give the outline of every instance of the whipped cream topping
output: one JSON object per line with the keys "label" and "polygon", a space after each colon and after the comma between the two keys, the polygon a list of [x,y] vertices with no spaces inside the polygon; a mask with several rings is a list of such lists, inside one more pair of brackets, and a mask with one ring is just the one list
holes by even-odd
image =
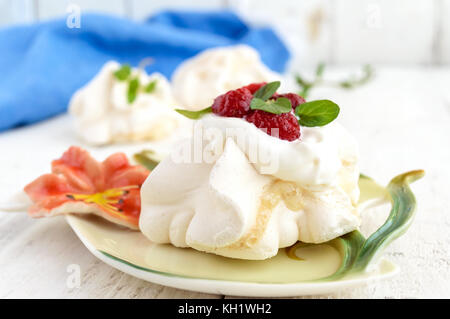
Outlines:
{"label": "whipped cream topping", "polygon": [[96,145],[137,140],[156,140],[166,137],[179,125],[180,117],[173,109],[176,104],[169,82],[163,75],[156,73],[149,75],[143,70],[133,69],[130,77],[138,77],[141,85],[144,86],[153,81],[157,81],[155,89],[152,93],[138,92],[136,99],[130,104],[127,99],[128,81],[119,81],[113,74],[120,68],[120,64],[112,61],[106,63],[98,74],[88,83],[74,94],[70,102],[69,109],[75,120],[75,126],[77,134],[88,143]]}
{"label": "whipped cream topping", "polygon": [[[229,257],[247,259],[265,259],[276,255],[279,248],[290,246],[299,240],[310,243],[325,242],[356,229],[360,223],[356,205],[359,196],[358,181],[359,176],[357,147],[353,137],[337,122],[324,127],[302,128],[302,139],[291,143],[268,135],[245,120],[207,115],[200,120],[192,138],[179,145],[172,154],[163,160],[144,183],[141,189],[141,204],[140,229],[152,242],[169,243],[179,247],[188,247]],[[250,141],[257,142],[260,154],[270,154],[268,158],[277,162],[267,166],[268,161],[252,158],[252,147],[247,145]],[[201,161],[195,150],[200,141]],[[243,130],[240,134],[229,129]],[[189,156],[184,156],[189,149]]]}
{"label": "whipped cream topping", "polygon": [[301,138],[291,142],[271,136],[247,121],[240,119],[228,117],[222,117],[211,114],[203,117],[199,123],[203,128],[203,132],[213,134],[216,130],[226,138],[232,137],[260,173],[272,176],[282,180],[295,182],[300,185],[332,184],[342,166],[341,156],[352,162],[357,161],[358,155],[356,142],[339,124],[333,123],[323,127],[301,127]]}
{"label": "whipped cream topping", "polygon": [[182,63],[176,70],[172,78],[174,93],[177,99],[184,107],[194,110],[202,109],[211,105],[215,97],[228,91],[241,87],[250,83],[263,82],[268,82],[279,80],[281,76],[274,72],[264,65],[260,58],[259,53],[254,49],[245,45],[234,46],[208,49]]}

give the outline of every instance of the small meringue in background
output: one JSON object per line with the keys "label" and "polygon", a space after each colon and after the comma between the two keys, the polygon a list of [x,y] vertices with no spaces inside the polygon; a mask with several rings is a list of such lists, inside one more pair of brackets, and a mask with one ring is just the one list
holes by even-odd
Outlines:
{"label": "small meringue in background", "polygon": [[[77,134],[86,142],[93,145],[100,145],[112,143],[145,140],[157,140],[167,137],[179,126],[179,121],[183,119],[173,110],[176,105],[169,82],[163,75],[156,73],[149,75],[142,69],[132,68],[128,80],[119,80],[115,74],[122,66],[114,60],[106,63],[98,74],[89,82],[75,93],[70,101],[69,112],[74,116]],[[139,87],[134,101],[129,102],[128,96],[129,80],[139,78]],[[143,88],[153,81],[156,83],[154,89],[148,94]]]}
{"label": "small meringue in background", "polygon": [[193,110],[198,110],[207,107],[211,105],[215,97],[226,92],[243,86],[249,83],[262,82],[268,82],[280,80],[281,75],[270,70],[261,60],[258,52],[254,49],[245,45],[239,45],[237,46],[214,48],[203,51],[194,57],[183,62],[176,70],[172,78],[173,91],[178,101],[186,108]]}

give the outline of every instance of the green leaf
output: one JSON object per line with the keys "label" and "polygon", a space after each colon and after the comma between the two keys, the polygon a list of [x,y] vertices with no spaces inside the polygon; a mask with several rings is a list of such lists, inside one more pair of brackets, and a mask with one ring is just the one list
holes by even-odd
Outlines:
{"label": "green leaf", "polygon": [[304,87],[310,85],[310,83],[305,80],[298,74],[297,74],[295,78],[296,81],[299,86]]}
{"label": "green leaf", "polygon": [[129,82],[128,86],[128,90],[127,95],[128,103],[131,104],[135,101],[140,83],[138,78],[134,78]]}
{"label": "green leaf", "polygon": [[255,97],[255,98],[252,99],[250,106],[251,109],[258,109],[262,110],[265,107],[266,103],[264,100]]}
{"label": "green leaf", "polygon": [[352,82],[348,81],[343,81],[338,84],[343,88],[348,89],[354,88],[353,87],[356,85]]}
{"label": "green leaf", "polygon": [[300,87],[299,94],[305,98],[306,98],[311,90],[321,86],[330,87],[337,87],[345,89],[352,89],[362,85],[369,81],[373,76],[373,68],[369,65],[364,65],[362,70],[362,74],[360,77],[352,76],[350,78],[344,79],[337,81],[328,81],[323,79],[323,76],[325,67],[325,63],[319,63],[316,67],[314,80],[310,81],[306,80],[299,74],[295,75],[295,79],[299,87]]}
{"label": "green leaf", "polygon": [[184,116],[191,119],[198,119],[207,114],[212,112],[212,107],[210,107],[197,111],[192,111],[180,109],[175,109],[175,111]]}
{"label": "green leaf", "polygon": [[114,75],[119,81],[123,81],[127,80],[131,73],[131,68],[129,64],[125,64],[121,66],[120,69],[115,72],[114,71]]}
{"label": "green leaf", "polygon": [[298,95],[299,95],[306,99],[308,97],[310,89],[313,87],[311,86],[306,86],[308,87],[304,87],[301,91],[299,91]]}
{"label": "green leaf", "polygon": [[157,81],[158,80],[154,80],[152,81],[144,87],[144,92],[147,93],[151,93],[156,89]]}
{"label": "green leaf", "polygon": [[286,111],[282,113],[284,113],[288,112],[292,110],[292,106],[291,101],[287,98],[283,97],[280,97],[275,100],[275,103],[286,110]]}
{"label": "green leaf", "polygon": [[268,83],[260,88],[255,92],[254,97],[260,99],[264,101],[267,101],[276,91],[280,86],[280,81],[274,81],[276,82],[272,82]]}
{"label": "green leaf", "polygon": [[133,157],[136,162],[150,170],[153,170],[159,163],[159,161],[154,158],[154,152],[150,150],[144,150],[140,152],[135,154],[134,155]]}
{"label": "green leaf", "polygon": [[317,100],[315,101],[307,102],[298,106],[295,110],[295,114],[299,117],[299,123],[300,125],[308,127],[323,126],[331,122],[336,119],[338,115],[340,110],[338,105],[331,101],[327,100]]}
{"label": "green leaf", "polygon": [[299,95],[305,98],[308,96],[309,90],[316,84],[307,81],[303,79],[300,75],[297,74],[295,79],[296,79],[297,84],[300,86],[301,90],[299,91]]}
{"label": "green leaf", "polygon": [[290,100],[286,98],[282,97],[275,100],[270,100],[266,102],[261,99],[257,98],[253,98],[250,105],[250,108],[254,110],[261,110],[269,113],[276,114],[288,113],[292,110],[292,106]]}
{"label": "green leaf", "polygon": [[364,84],[368,82],[373,76],[373,70],[371,66],[369,65],[364,65],[362,70],[363,74],[360,78],[356,78],[354,77],[348,80],[345,80],[338,83],[338,86],[345,89],[352,89],[356,87]]}
{"label": "green leaf", "polygon": [[316,72],[316,76],[317,78],[321,78],[323,74],[325,66],[325,63],[322,62],[317,65]]}

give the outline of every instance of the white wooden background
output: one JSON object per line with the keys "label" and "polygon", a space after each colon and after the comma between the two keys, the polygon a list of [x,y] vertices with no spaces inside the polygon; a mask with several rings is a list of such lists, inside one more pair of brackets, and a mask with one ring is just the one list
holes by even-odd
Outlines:
{"label": "white wooden background", "polygon": [[142,19],[163,8],[174,7],[184,7],[208,9],[215,8],[232,8],[249,22],[258,25],[271,23],[294,52],[293,67],[298,68],[313,65],[320,61],[338,64],[381,63],[436,65],[450,63],[450,0],[261,0],[90,0],[0,0],[0,27],[16,23],[39,21],[65,15],[69,4],[78,4],[83,12],[94,11],[120,15],[136,19]]}

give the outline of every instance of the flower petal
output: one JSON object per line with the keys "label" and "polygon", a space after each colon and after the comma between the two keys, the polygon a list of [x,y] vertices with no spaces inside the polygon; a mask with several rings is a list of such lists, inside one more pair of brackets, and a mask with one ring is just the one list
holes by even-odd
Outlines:
{"label": "flower petal", "polygon": [[148,170],[141,166],[131,166],[124,153],[117,153],[110,156],[103,162],[99,162],[92,158],[88,152],[78,147],[70,147],[61,158],[52,162],[52,173],[43,175],[25,187],[25,191],[34,203],[28,210],[31,217],[45,217],[71,213],[92,213],[118,224],[137,229],[140,213],[140,187],[149,174]]}

